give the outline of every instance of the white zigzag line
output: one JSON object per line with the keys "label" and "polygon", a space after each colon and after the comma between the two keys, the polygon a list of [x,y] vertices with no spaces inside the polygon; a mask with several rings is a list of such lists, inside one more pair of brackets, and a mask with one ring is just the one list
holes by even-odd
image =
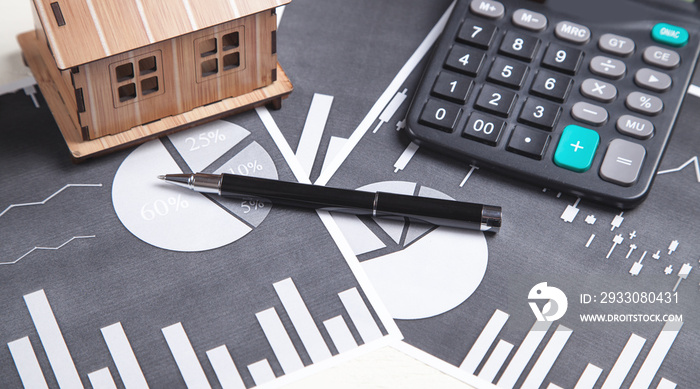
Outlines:
{"label": "white zigzag line", "polygon": [[68,184],[42,201],[38,202],[27,203],[19,204],[12,204],[5,209],[5,210],[0,213],[0,217],[1,217],[12,208],[39,205],[43,205],[50,200],[65,190],[71,187],[102,187],[102,184]]}
{"label": "white zigzag line", "polygon": [[0,265],[8,265],[15,264],[21,260],[35,251],[40,250],[58,250],[60,249],[74,240],[78,239],[82,239],[95,238],[95,235],[91,235],[89,236],[77,236],[73,237],[67,241],[60,245],[56,247],[35,247],[17,259],[11,262],[0,262]]}
{"label": "white zigzag line", "polygon": [[695,156],[689,160],[679,167],[677,168],[660,171],[656,174],[660,175],[668,173],[672,173],[681,171],[692,163],[693,164],[696,171],[696,174],[697,180],[700,184],[700,165],[698,156]]}

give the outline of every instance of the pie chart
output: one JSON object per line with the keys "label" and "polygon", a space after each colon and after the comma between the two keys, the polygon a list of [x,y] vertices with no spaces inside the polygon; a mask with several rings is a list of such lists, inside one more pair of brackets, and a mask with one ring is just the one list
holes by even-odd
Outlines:
{"label": "pie chart", "polygon": [[[406,221],[376,218],[362,219],[353,215],[334,213],[333,216],[382,300],[394,319],[419,319],[431,317],[447,312],[468,299],[479,286],[485,274],[488,261],[488,249],[483,232],[420,224],[412,224]],[[410,182],[386,181],[363,186],[359,190],[388,192],[439,198],[452,199],[442,192]]]}
{"label": "pie chart", "polygon": [[157,179],[159,175],[185,172],[230,173],[274,179],[278,178],[276,167],[268,152],[255,141],[248,139],[250,132],[242,127],[226,121],[216,121],[146,143],[138,147],[123,161],[115,175],[112,190],[112,200],[115,211],[122,224],[135,236],[146,243],[167,250],[191,252],[215,249],[234,242],[248,234],[264,220],[271,208],[271,203],[256,200],[236,200],[201,194],[187,189],[174,186]]}

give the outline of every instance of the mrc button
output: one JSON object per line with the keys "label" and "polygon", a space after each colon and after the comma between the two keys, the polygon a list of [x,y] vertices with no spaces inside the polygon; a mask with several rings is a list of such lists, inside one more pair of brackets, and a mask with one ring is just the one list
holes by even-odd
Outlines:
{"label": "mrc button", "polygon": [[562,21],[557,24],[555,31],[555,35],[560,39],[574,43],[582,44],[587,43],[590,39],[591,33],[589,28],[579,24],[574,23],[567,21]]}

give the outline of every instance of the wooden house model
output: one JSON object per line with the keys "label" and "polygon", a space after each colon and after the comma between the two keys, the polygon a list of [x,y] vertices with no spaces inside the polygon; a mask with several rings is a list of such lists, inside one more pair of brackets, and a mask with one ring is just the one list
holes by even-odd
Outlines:
{"label": "wooden house model", "polygon": [[291,93],[291,84],[277,62],[276,7],[286,4],[288,0],[34,0],[36,31],[23,34],[18,37],[26,61],[32,70],[75,160],[136,143],[245,109],[265,104],[279,108],[282,98]]}

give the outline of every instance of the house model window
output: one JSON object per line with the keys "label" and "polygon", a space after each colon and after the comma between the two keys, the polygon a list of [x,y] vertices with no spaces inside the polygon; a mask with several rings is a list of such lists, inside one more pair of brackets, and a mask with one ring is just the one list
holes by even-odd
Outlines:
{"label": "house model window", "polygon": [[115,108],[142,100],[146,98],[162,94],[164,91],[162,80],[163,74],[160,64],[162,63],[162,55],[160,51],[155,51],[130,60],[117,63],[111,65],[110,69],[114,103]]}
{"label": "house model window", "polygon": [[199,39],[195,41],[195,56],[196,68],[198,72],[197,77],[198,82],[205,82],[228,73],[245,69],[244,50],[244,46],[240,43],[244,42],[244,28],[242,27],[236,29],[223,32],[214,35]]}

